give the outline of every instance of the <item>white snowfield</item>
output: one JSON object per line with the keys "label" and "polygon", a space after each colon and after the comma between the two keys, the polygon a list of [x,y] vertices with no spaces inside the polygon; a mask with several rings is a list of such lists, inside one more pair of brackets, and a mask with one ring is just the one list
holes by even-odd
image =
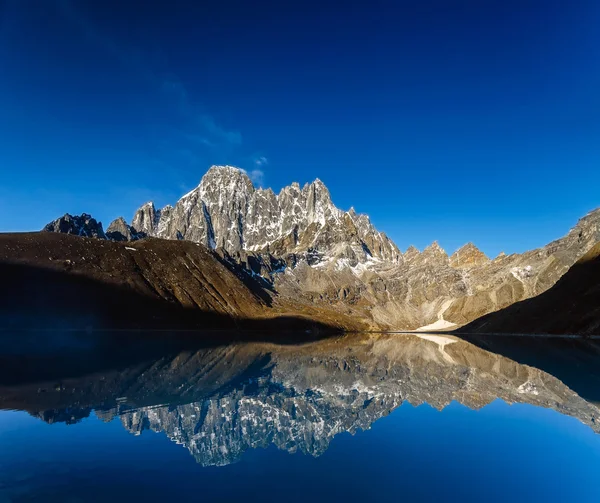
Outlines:
{"label": "white snowfield", "polygon": [[443,319],[440,319],[435,322],[431,324],[417,328],[415,331],[420,332],[426,332],[434,330],[442,330],[449,329],[456,326],[456,324]]}

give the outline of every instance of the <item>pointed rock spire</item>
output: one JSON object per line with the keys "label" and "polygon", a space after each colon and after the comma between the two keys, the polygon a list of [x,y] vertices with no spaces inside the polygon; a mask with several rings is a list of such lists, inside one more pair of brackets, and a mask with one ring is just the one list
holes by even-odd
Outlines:
{"label": "pointed rock spire", "polygon": [[428,246],[423,250],[423,254],[426,255],[432,255],[447,256],[447,255],[445,251],[439,244],[436,239],[432,244]]}
{"label": "pointed rock spire", "polygon": [[404,253],[404,259],[406,262],[410,262],[417,258],[421,255],[421,253],[414,245],[410,245]]}
{"label": "pointed rock spire", "polygon": [[160,216],[160,210],[157,211],[153,202],[149,201],[141,206],[134,215],[131,225],[135,230],[137,232],[141,232],[147,235],[155,235],[156,230]]}
{"label": "pointed rock spire", "polygon": [[123,217],[118,217],[110,223],[105,233],[107,238],[114,241],[130,241],[138,239],[143,237],[143,233],[140,237],[127,223]]}
{"label": "pointed rock spire", "polygon": [[[235,253],[241,250],[254,251],[277,250],[277,254],[306,253],[309,249],[316,249],[324,256],[335,256],[335,249],[348,243],[359,256],[358,260],[367,261],[370,257],[395,262],[399,260],[400,252],[391,240],[376,230],[366,215],[359,215],[354,212],[343,212],[333,204],[329,190],[319,178],[301,188],[296,181],[276,194],[270,189],[255,189],[246,171],[230,166],[212,166],[202,178],[199,185],[180,199],[174,207],[156,209],[152,203],[147,203],[138,210],[132,222],[133,228],[150,236],[172,239],[182,238],[204,244],[212,248],[223,247],[229,253]],[[351,219],[350,226],[345,215]]]}
{"label": "pointed rock spire", "polygon": [[469,242],[457,250],[450,258],[450,265],[455,268],[468,268],[484,264],[490,261],[488,257],[476,247],[473,243]]}

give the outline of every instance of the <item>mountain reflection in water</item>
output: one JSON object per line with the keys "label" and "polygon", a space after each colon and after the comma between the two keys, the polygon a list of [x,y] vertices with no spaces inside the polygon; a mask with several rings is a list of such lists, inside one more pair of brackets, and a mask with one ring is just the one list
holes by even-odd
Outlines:
{"label": "mountain reflection in water", "polygon": [[74,423],[94,411],[101,420],[110,421],[116,417],[129,432],[137,435],[146,430],[162,431],[173,441],[187,449],[202,466],[223,466],[237,461],[247,450],[275,445],[278,449],[318,456],[325,452],[333,438],[340,433],[369,429],[373,423],[405,402],[415,405],[426,403],[439,410],[456,401],[472,409],[479,409],[499,398],[508,403],[524,403],[554,410],[576,418],[598,433],[599,408],[582,398],[556,378],[543,371],[486,351],[455,337],[443,335],[361,335],[357,334],[298,346],[281,346],[263,343],[247,343],[179,353],[117,370],[103,371],[81,377],[0,387],[0,407],[27,411],[45,421]]}

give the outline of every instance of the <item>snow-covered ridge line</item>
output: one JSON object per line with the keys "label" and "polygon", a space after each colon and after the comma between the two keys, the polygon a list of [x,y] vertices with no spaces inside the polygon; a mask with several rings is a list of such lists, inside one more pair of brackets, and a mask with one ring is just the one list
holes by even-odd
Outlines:
{"label": "snow-covered ridge line", "polygon": [[[323,182],[318,178],[302,187],[296,181],[282,188],[277,195],[271,188],[256,188],[244,169],[228,165],[211,167],[197,186],[182,196],[175,207],[182,204],[187,214],[195,205],[211,203],[211,192],[219,189],[217,211],[227,210],[229,201],[239,195],[235,193],[240,190],[243,201],[238,206],[240,217],[237,222],[230,222],[230,228],[241,223],[241,235],[233,239],[219,240],[221,232],[206,224],[209,218],[214,215],[211,207],[204,218],[206,230],[199,229],[202,238],[204,232],[208,232],[213,239],[206,238],[205,244],[212,248],[220,246],[230,251],[239,249],[256,252],[266,251],[270,245],[293,232],[297,224],[304,222],[304,228],[313,223],[324,227],[330,219],[341,225],[343,217],[348,217],[358,230],[362,240],[367,234],[376,242],[385,244],[388,252],[382,259],[397,262],[402,253],[386,234],[374,228],[367,214],[357,214],[353,206],[347,211],[341,210],[332,203],[329,191]],[[140,225],[143,232],[160,237],[176,239],[178,234],[166,225],[167,218],[162,218],[162,213],[170,214],[174,208],[169,205],[157,210],[152,202],[146,202],[135,214],[132,225],[136,230]],[[490,260],[471,243],[467,243],[449,258],[461,266],[461,256],[466,253],[477,254],[479,262]],[[406,253],[426,254],[430,252],[448,255],[435,241],[421,251],[411,245]],[[139,224],[139,214],[145,212],[154,214],[153,225]],[[181,238],[202,242],[204,240],[188,236],[186,231],[181,231]],[[371,255],[378,257],[378,252]],[[259,241],[258,236],[265,238]],[[272,210],[271,216],[267,210]]]}
{"label": "snow-covered ridge line", "polygon": [[397,262],[402,254],[392,241],[374,228],[368,216],[356,214],[354,210],[344,211],[334,206],[328,189],[319,178],[301,188],[297,181],[285,187],[276,195],[271,188],[256,188],[244,170],[231,166],[212,166],[204,176],[198,186],[184,195],[174,206],[157,209],[153,203],[145,203],[135,214],[131,224],[134,229],[147,235],[170,239],[185,239],[201,243],[211,248],[223,248],[229,253],[245,251],[274,253],[281,256],[293,253],[303,253],[312,248],[328,258],[333,258],[333,249],[339,252],[340,244],[347,247],[341,253],[354,265],[371,261],[372,257],[391,262]]}

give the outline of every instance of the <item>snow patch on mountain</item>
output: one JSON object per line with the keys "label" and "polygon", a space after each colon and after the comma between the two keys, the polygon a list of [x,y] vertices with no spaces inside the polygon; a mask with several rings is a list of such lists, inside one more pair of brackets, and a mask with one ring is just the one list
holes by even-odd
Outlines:
{"label": "snow patch on mountain", "polygon": [[[251,252],[267,252],[279,256],[294,254],[314,254],[322,258],[316,263],[333,259],[347,268],[362,264],[368,269],[375,259],[398,262],[402,254],[389,238],[375,229],[366,215],[358,215],[354,211],[344,212],[333,204],[329,191],[323,182],[318,179],[301,187],[297,182],[283,188],[277,195],[270,189],[255,188],[247,173],[242,169],[231,166],[213,166],[206,173],[198,186],[183,196],[174,207],[169,206],[157,210],[151,202],[145,204],[137,211],[132,221],[132,227],[151,236],[172,239],[180,238],[204,244],[210,248],[224,248],[229,254],[243,250]],[[341,244],[345,245],[351,256],[336,258]]]}

